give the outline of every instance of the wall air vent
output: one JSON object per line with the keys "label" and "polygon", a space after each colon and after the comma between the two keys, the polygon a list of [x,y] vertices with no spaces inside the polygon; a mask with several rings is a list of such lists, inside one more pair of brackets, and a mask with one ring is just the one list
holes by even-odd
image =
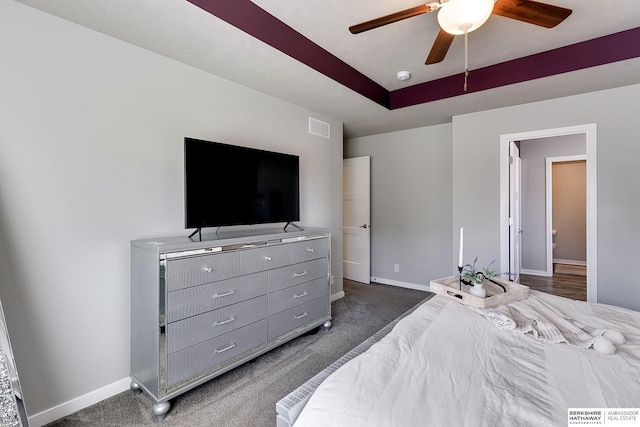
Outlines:
{"label": "wall air vent", "polygon": [[330,139],[330,124],[311,117],[309,117],[309,133],[315,135],[329,139]]}

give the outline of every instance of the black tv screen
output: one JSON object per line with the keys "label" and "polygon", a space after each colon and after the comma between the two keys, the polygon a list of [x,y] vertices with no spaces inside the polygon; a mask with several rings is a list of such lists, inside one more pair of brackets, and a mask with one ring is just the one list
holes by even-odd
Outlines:
{"label": "black tv screen", "polygon": [[190,138],[185,138],[185,228],[195,228],[299,221],[299,156],[273,152]]}

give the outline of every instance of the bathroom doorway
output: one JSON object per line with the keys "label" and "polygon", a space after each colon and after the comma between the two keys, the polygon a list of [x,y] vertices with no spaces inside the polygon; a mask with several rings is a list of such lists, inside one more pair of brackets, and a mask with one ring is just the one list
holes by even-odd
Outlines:
{"label": "bathroom doorway", "polygon": [[520,276],[520,283],[541,291],[577,300],[587,301],[586,226],[586,172],[587,164],[586,155],[573,155],[575,156],[546,157],[546,183],[545,187],[546,199],[546,235],[551,237],[547,239],[546,262],[547,266],[544,275],[535,271]]}
{"label": "bathroom doorway", "polygon": [[552,276],[555,272],[576,275],[586,276],[586,187],[586,170],[587,162],[585,154],[575,156],[547,157],[546,162],[546,233],[552,237],[548,239],[547,256],[547,276]]}
{"label": "bathroom doorway", "polygon": [[[563,296],[597,302],[596,215],[596,126],[592,124],[572,127],[519,133],[520,134],[501,135],[501,265],[509,267],[512,254],[509,238],[510,226],[513,222],[509,215],[510,202],[509,195],[509,144],[515,140],[520,149],[522,182],[521,201],[522,222],[520,227],[522,252],[520,282],[547,292],[558,292],[563,286],[558,285],[558,280],[564,281],[565,277],[557,275],[554,278],[553,265],[552,237],[553,221],[547,218],[546,209],[546,159],[550,158],[582,155],[586,161],[586,259],[590,263],[585,266],[587,276],[575,275],[568,275],[570,280]],[[556,238],[563,232],[558,230]],[[547,266],[549,258],[551,266]]]}

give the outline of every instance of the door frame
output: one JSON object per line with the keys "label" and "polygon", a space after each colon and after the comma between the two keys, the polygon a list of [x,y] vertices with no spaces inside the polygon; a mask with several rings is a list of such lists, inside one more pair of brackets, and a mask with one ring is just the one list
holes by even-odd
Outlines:
{"label": "door frame", "polygon": [[[511,280],[518,282],[522,269],[522,217],[521,204],[522,200],[521,187],[521,166],[520,149],[515,141],[509,141],[509,196],[510,200],[509,211],[509,266],[507,270],[513,275]],[[514,203],[514,194],[517,194],[517,203]]]}
{"label": "door frame", "polygon": [[595,123],[581,125],[500,135],[500,262],[501,272],[509,268],[509,141],[519,141],[576,134],[585,134],[586,140],[587,184],[587,302],[597,302],[597,177],[597,127]]}
{"label": "door frame", "polygon": [[548,277],[553,276],[553,240],[552,231],[553,197],[552,184],[553,180],[552,173],[552,167],[554,163],[559,163],[575,161],[587,161],[587,169],[588,167],[587,155],[574,155],[572,156],[548,157],[545,159],[546,163],[546,168],[545,172],[546,178],[545,188],[546,206],[546,272]]}

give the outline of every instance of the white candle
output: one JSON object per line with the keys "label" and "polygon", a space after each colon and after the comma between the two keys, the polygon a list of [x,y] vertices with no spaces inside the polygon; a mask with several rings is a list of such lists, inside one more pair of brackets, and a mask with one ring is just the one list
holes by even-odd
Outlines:
{"label": "white candle", "polygon": [[459,260],[458,265],[459,267],[463,267],[463,227],[461,227],[460,230],[460,236],[459,255]]}

